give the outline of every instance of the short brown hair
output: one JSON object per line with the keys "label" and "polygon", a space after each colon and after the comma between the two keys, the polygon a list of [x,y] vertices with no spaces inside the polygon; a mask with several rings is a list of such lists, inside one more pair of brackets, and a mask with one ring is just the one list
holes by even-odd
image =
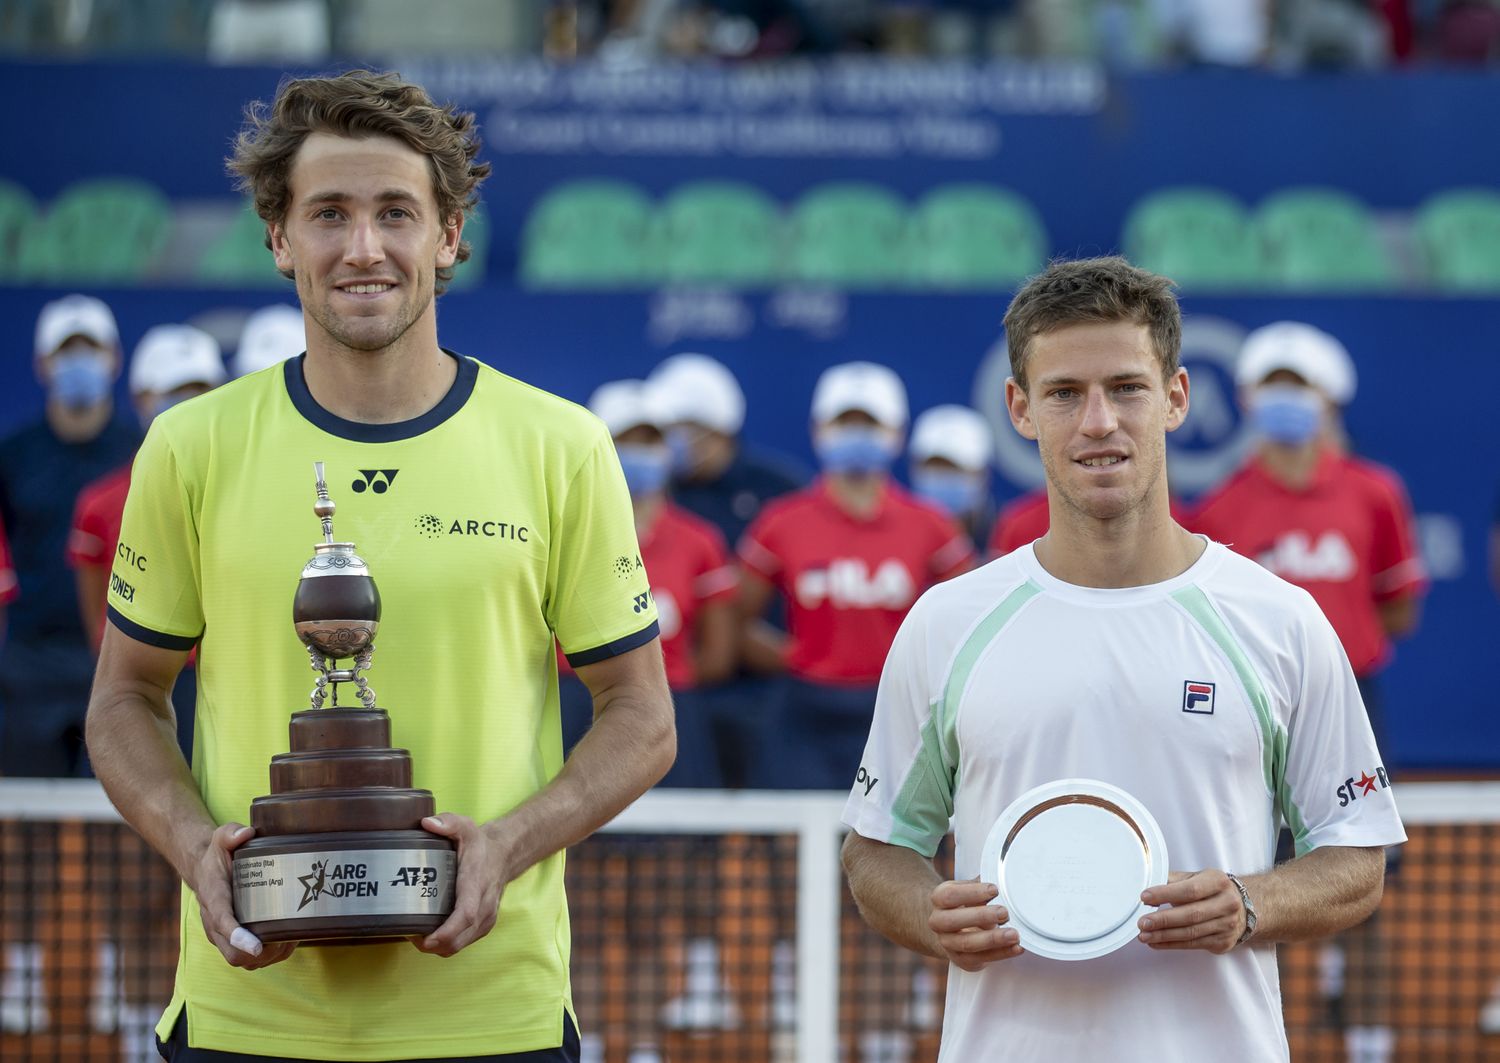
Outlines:
{"label": "short brown hair", "polygon": [[[320,132],[356,138],[380,135],[394,137],[427,157],[439,214],[445,222],[459,212],[471,213],[478,202],[478,186],[491,172],[491,164],[475,161],[480,149],[473,113],[459,111],[453,104],[438,106],[422,87],[405,82],[397,73],[356,70],[335,76],[283,79],[269,108],[263,101],[251,102],[226,167],[236,177],[238,189],[251,195],[256,213],[269,225],[283,224],[290,204],[289,176],[294,158],[308,134]],[[441,293],[453,278],[452,266],[436,270],[436,292]],[[456,261],[465,262],[471,254],[467,241],[460,242]]]}
{"label": "short brown hair", "polygon": [[1003,320],[1011,365],[1011,374],[1022,391],[1027,388],[1026,368],[1034,337],[1073,325],[1125,321],[1148,327],[1166,381],[1172,377],[1179,367],[1181,340],[1181,313],[1169,279],[1134,266],[1120,255],[1067,261],[1054,261],[1041,273],[1029,279],[1012,300]]}

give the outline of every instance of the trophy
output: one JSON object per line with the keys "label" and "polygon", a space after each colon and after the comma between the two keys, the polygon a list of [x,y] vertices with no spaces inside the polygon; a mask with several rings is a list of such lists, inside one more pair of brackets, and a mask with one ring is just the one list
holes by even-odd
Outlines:
{"label": "trophy", "polygon": [[[253,800],[249,817],[257,835],[232,852],[233,905],[238,921],[264,942],[299,941],[314,944],[350,944],[425,935],[440,926],[452,910],[457,861],[453,842],[420,828],[420,820],[436,813],[432,792],[413,788],[410,753],[391,747],[389,716],[377,706],[364,672],[370,669],[381,607],[378,589],[353,544],[333,540],[332,519],[336,508],[328,494],[322,462],[315,462],[317,499],[313,511],[321,521],[324,540],[303,568],[293,603],[293,621],[317,675],[309,709],[291,714],[290,752],[274,755],[270,765],[271,794]],[[339,707],[339,684],[353,683],[360,707]],[[345,658],[352,658],[352,667],[336,667]]]}

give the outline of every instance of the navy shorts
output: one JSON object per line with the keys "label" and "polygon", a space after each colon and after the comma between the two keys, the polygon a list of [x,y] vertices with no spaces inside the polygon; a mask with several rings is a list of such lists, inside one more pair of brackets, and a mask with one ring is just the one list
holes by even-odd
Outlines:
{"label": "navy shorts", "polygon": [[[449,1057],[432,1057],[398,1062],[403,1063],[456,1063],[461,1060],[470,1063],[579,1063],[580,1055],[579,1038],[571,1018],[564,1012],[562,1045],[557,1048],[498,1055]],[[166,1042],[157,1039],[158,1053],[170,1063],[263,1063],[283,1057],[244,1054],[188,1047],[187,1013],[185,1008]]]}

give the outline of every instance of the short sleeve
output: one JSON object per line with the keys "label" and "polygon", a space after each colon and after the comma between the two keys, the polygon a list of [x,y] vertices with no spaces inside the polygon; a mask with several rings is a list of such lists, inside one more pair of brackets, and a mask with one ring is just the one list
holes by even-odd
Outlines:
{"label": "short sleeve", "polygon": [[975,553],[972,541],[966,533],[944,519],[934,529],[934,539],[938,545],[929,558],[929,573],[935,582],[940,582],[962,573],[973,567]]}
{"label": "short sleeve", "polygon": [[106,532],[95,502],[96,494],[87,487],[77,499],[66,547],[66,558],[71,568],[108,568],[111,563],[110,543],[106,541]]}
{"label": "short sleeve", "polygon": [[1289,715],[1284,749],[1277,751],[1278,798],[1283,817],[1294,836],[1298,855],[1325,845],[1381,846],[1399,843],[1406,838],[1395,804],[1389,773],[1378,750],[1353,672],[1333,629],[1311,601],[1301,613],[1300,654],[1303,668],[1301,688]]}
{"label": "short sleeve", "polygon": [[933,663],[930,659],[928,610],[923,599],[908,613],[889,651],[879,684],[870,735],[842,819],[852,829],[868,839],[907,847],[931,858],[947,831],[952,814],[958,757],[953,722],[944,705],[942,691],[932,691]]}
{"label": "short sleeve", "polygon": [[1372,502],[1372,542],[1371,573],[1372,588],[1377,603],[1421,593],[1425,588],[1427,577],[1417,544],[1414,516],[1404,490],[1393,475],[1375,481]]}
{"label": "short sleeve", "polygon": [[142,642],[168,649],[191,649],[203,631],[200,570],[200,548],[189,477],[161,426],[154,423],[134,462],[130,489],[123,516],[120,541],[112,569],[107,600],[109,620],[126,634]]}
{"label": "short sleeve", "polygon": [[553,510],[545,611],[548,623],[573,667],[596,663],[646,644],[658,636],[657,613],[638,545],[630,499],[614,448],[601,423],[594,422],[598,435],[563,489]]}
{"label": "short sleeve", "polygon": [[786,564],[780,548],[775,511],[768,513],[763,511],[746,530],[738,545],[738,555],[745,567],[769,582],[778,583]]}
{"label": "short sleeve", "polygon": [[730,600],[737,594],[739,580],[737,572],[728,554],[728,550],[723,538],[716,528],[710,526],[704,528],[699,554],[699,563],[694,575],[693,590],[695,597],[701,602],[707,604]]}

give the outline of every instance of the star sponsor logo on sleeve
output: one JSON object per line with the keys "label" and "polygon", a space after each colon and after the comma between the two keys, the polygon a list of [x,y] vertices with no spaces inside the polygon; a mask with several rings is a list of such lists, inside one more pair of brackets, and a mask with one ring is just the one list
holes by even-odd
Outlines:
{"label": "star sponsor logo on sleeve", "polygon": [[637,553],[635,556],[622,555],[616,558],[613,564],[613,568],[617,576],[621,579],[628,579],[637,572],[644,569],[644,563]]}
{"label": "star sponsor logo on sleeve", "polygon": [[1389,776],[1383,766],[1374,766],[1373,771],[1363,770],[1358,777],[1349,776],[1339,785],[1336,791],[1339,807],[1345,807],[1363,797],[1367,797],[1389,788],[1391,784]]}

